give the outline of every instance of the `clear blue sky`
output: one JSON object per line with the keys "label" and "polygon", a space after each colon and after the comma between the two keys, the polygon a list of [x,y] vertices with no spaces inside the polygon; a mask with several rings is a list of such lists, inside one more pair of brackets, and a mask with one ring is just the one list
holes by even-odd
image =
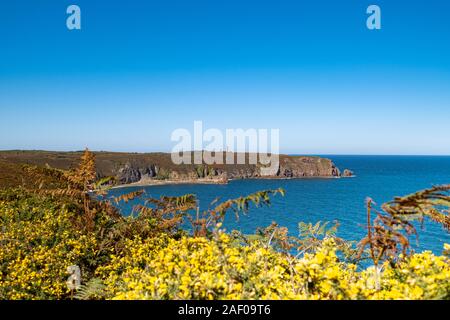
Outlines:
{"label": "clear blue sky", "polygon": [[[345,0],[336,1],[190,0],[138,1],[54,0],[0,1],[0,149],[80,150],[86,146],[96,150],[131,151],[170,151],[174,144],[169,137],[175,128],[192,129],[194,120],[203,120],[205,128],[280,128],[281,151],[285,153],[340,154],[450,154],[450,1],[438,0],[417,1]],[[366,27],[366,7],[377,3],[382,9],[382,31],[369,31]],[[66,7],[71,4],[80,5],[82,13],[82,31],[69,31],[66,27]]]}

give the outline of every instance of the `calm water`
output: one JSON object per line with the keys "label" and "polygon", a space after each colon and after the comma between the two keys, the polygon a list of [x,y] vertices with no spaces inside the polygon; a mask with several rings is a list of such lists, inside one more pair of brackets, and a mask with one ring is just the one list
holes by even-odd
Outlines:
{"label": "calm water", "polygon": [[[244,180],[232,181],[227,185],[174,185],[145,187],[146,191],[152,198],[164,195],[174,196],[189,193],[196,194],[200,200],[200,205],[203,209],[218,196],[225,200],[252,193],[257,191],[282,187],[287,191],[285,197],[276,196],[273,200],[271,207],[252,209],[247,216],[243,216],[236,222],[232,212],[224,223],[228,230],[236,229],[246,233],[253,233],[258,226],[267,226],[273,221],[289,228],[291,234],[297,234],[298,222],[340,221],[339,235],[345,239],[358,240],[364,236],[365,210],[365,198],[370,195],[378,205],[391,199],[395,196],[407,194],[439,184],[450,184],[450,157],[372,156],[325,156],[332,159],[340,169],[349,168],[355,172],[356,177],[343,179],[303,179],[281,180]],[[425,229],[419,231],[419,250],[431,250],[438,254],[442,252],[443,242],[450,243],[450,236],[437,224],[431,222],[424,225]],[[121,193],[126,193],[143,187],[131,187],[112,190],[111,194],[116,196]],[[125,215],[129,214],[135,202],[125,205],[121,208]]]}

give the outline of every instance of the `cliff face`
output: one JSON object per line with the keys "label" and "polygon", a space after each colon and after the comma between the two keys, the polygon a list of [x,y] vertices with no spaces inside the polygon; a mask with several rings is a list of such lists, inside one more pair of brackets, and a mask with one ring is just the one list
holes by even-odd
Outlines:
{"label": "cliff face", "polygon": [[[235,164],[193,165],[185,164],[177,165],[173,163],[169,153],[127,153],[95,152],[98,176],[115,176],[119,184],[127,184],[139,182],[166,181],[182,181],[197,182],[202,181],[220,183],[225,183],[230,179],[255,178],[292,178],[315,177],[341,177],[341,173],[331,160],[319,157],[305,156],[296,156],[280,155],[278,165],[274,166],[269,170],[259,164]],[[81,156],[81,152],[58,152],[36,151],[1,151],[0,160],[17,163],[24,163],[44,166],[48,164],[52,167],[62,169],[69,169],[76,166]],[[245,154],[246,163],[249,163],[248,159],[249,155]],[[350,171],[346,171],[342,176],[347,176]],[[237,157],[237,153],[232,156]],[[224,163],[226,163],[224,154]]]}
{"label": "cliff face", "polygon": [[225,164],[221,165],[208,165],[204,164],[200,165],[181,165],[177,168],[172,166],[168,167],[154,163],[140,164],[130,161],[112,173],[117,179],[119,183],[124,184],[154,180],[178,180],[193,181],[202,179],[203,181],[208,180],[224,183],[230,179],[263,178],[294,178],[317,177],[341,177],[341,173],[331,160],[319,157],[297,156],[286,156],[280,156],[279,165],[274,168],[270,173],[265,172],[262,166],[258,165],[241,164],[229,165]]}

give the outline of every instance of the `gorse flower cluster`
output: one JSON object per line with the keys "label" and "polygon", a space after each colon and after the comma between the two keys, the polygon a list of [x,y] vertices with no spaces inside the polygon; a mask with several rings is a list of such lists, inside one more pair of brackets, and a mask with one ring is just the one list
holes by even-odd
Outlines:
{"label": "gorse flower cluster", "polygon": [[[299,224],[300,237],[290,237],[286,228],[281,228],[274,224],[251,235],[242,235],[236,232],[226,233],[221,229],[221,222],[227,210],[246,211],[251,203],[268,204],[270,194],[283,193],[279,191],[260,192],[250,196],[224,202],[196,219],[192,219],[193,230],[192,235],[178,228],[183,218],[195,206],[195,198],[192,194],[177,198],[166,197],[151,200],[152,207],[141,207],[138,216],[125,218],[107,203],[86,197],[87,189],[94,188],[93,157],[86,155],[86,170],[79,170],[81,179],[79,190],[75,189],[70,177],[67,190],[27,190],[23,188],[0,190],[0,299],[273,299],[450,299],[450,246],[446,244],[442,257],[429,252],[396,254],[397,239],[402,239],[402,246],[408,244],[399,233],[393,235],[385,225],[401,226],[397,219],[382,216],[360,248],[334,235],[336,226],[326,230],[326,224]],[[73,291],[69,290],[67,268],[73,265],[80,267],[82,288]],[[383,253],[388,248],[390,255],[379,254],[372,267],[360,261],[374,253]],[[137,192],[115,200],[126,201],[142,193]],[[63,179],[61,172],[56,172],[57,179]],[[407,202],[410,207],[414,204],[409,197]]]}
{"label": "gorse flower cluster", "polygon": [[[74,215],[65,208],[56,206],[50,202],[38,197],[31,197],[16,190],[14,194],[15,199],[10,201],[0,200],[1,237],[0,242],[0,298],[17,299],[56,298],[63,298],[69,293],[66,282],[68,276],[66,272],[67,266],[74,264],[83,265],[87,264],[96,254],[95,250],[97,246],[95,237],[91,234],[86,234],[75,228],[73,223]],[[2,193],[2,198],[9,194]]]}
{"label": "gorse flower cluster", "polygon": [[170,239],[164,247],[156,251],[153,242],[143,244],[139,241],[131,242],[129,253],[120,257],[113,257],[111,264],[99,271],[105,275],[108,289],[114,299],[296,299],[319,298],[342,298],[340,282],[350,281],[348,270],[353,270],[354,266],[348,266],[339,262],[333,250],[333,240],[325,241],[323,247],[314,255],[308,255],[302,259],[291,259],[256,240],[247,246],[235,245],[229,235],[220,232],[214,239],[184,237],[179,240]]}
{"label": "gorse flower cluster", "polygon": [[448,258],[435,256],[429,252],[413,255],[395,266],[390,265],[386,262],[379,276],[381,280],[380,289],[376,288],[376,275],[373,266],[359,272],[356,265],[340,261],[336,252],[336,244],[332,238],[325,239],[321,247],[315,252],[299,258],[289,257],[258,241],[254,241],[248,246],[234,245],[230,236],[223,233],[213,239],[185,237],[179,240],[142,241],[137,239],[128,243],[128,248],[124,256],[113,256],[110,264],[97,270],[104,277],[109,297],[115,299],[437,299],[450,299],[450,267]]}

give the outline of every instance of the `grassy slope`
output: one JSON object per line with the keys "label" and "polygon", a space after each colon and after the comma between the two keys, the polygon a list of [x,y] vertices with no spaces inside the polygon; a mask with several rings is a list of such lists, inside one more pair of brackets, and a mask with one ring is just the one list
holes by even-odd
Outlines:
{"label": "grassy slope", "polygon": [[58,177],[58,171],[47,169],[43,167],[36,167],[36,166],[6,161],[0,159],[0,189],[11,188],[22,186],[26,188],[38,188],[41,183],[45,185],[49,189],[60,187],[62,186],[61,181]]}

